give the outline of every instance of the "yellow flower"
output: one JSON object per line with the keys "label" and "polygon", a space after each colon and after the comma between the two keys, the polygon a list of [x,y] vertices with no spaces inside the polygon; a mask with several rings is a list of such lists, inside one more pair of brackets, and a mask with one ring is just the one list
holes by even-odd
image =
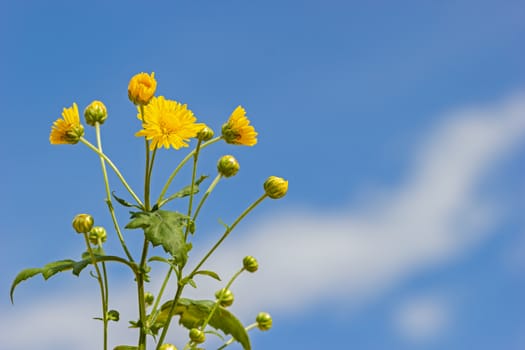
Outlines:
{"label": "yellow flower", "polygon": [[242,106],[238,106],[231,115],[227,123],[222,126],[222,135],[224,139],[227,143],[241,145],[252,146],[257,143],[257,133],[246,116],[246,112]]}
{"label": "yellow flower", "polygon": [[154,72],[149,75],[146,73],[139,73],[131,78],[128,87],[128,96],[131,101],[136,105],[146,105],[151,99],[155,93],[156,89],[157,83],[154,77]]}
{"label": "yellow flower", "polygon": [[49,139],[51,144],[74,144],[78,143],[80,139],[84,134],[84,127],[80,123],[80,119],[77,104],[73,103],[72,107],[68,108],[64,108],[62,114],[63,119],[57,119],[53,124],[50,135]]}
{"label": "yellow flower", "polygon": [[203,123],[195,123],[196,119],[192,111],[188,109],[186,104],[183,105],[175,101],[166,99],[162,96],[157,97],[153,97],[148,105],[144,106],[144,117],[139,112],[138,118],[143,121],[143,129],[135,134],[137,136],[142,136],[151,141],[150,150],[162,147],[169,148],[171,146],[177,149],[188,146],[187,142],[191,138],[196,137],[197,133],[203,128]]}

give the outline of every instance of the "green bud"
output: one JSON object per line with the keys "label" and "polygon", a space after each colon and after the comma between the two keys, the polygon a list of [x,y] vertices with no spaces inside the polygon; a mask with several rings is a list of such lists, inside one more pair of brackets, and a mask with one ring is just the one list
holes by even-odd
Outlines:
{"label": "green bud", "polygon": [[282,178],[274,176],[270,176],[264,183],[264,188],[265,192],[269,197],[273,199],[277,199],[281,198],[285,196],[288,190],[288,182]]}
{"label": "green bud", "polygon": [[116,310],[109,310],[107,314],[107,319],[111,321],[115,321],[115,322],[119,321],[120,316],[118,311]]}
{"label": "green bud", "polygon": [[152,293],[148,292],[146,292],[144,296],[145,302],[147,306],[151,306],[153,304],[154,300],[154,295]]}
{"label": "green bud", "polygon": [[202,141],[209,141],[214,135],[214,131],[206,125],[204,125],[204,126],[197,134],[197,139],[201,140]]}
{"label": "green bud", "polygon": [[88,237],[91,243],[96,245],[100,243],[104,243],[105,242],[107,238],[107,234],[105,228],[101,226],[94,226],[89,233]]}
{"label": "green bud", "polygon": [[204,342],[206,337],[204,332],[196,328],[192,328],[189,333],[190,340],[197,344],[203,343]]}
{"label": "green bud", "polygon": [[258,269],[258,263],[256,259],[252,256],[246,256],[243,260],[243,265],[245,269],[246,270],[251,273],[256,272]]}
{"label": "green bud", "polygon": [[226,177],[230,177],[236,175],[239,170],[240,166],[236,159],[232,156],[230,155],[226,155],[222,157],[218,161],[217,165],[218,171],[222,176]]}
{"label": "green bud", "polygon": [[162,344],[159,348],[159,350],[177,350],[177,349],[173,344],[166,343]]}
{"label": "green bud", "polygon": [[234,296],[232,292],[228,289],[223,288],[223,289],[218,290],[215,294],[215,296],[219,302],[220,306],[227,307],[232,305],[234,300]]}
{"label": "green bud", "polygon": [[89,105],[88,105],[84,111],[84,116],[87,124],[91,126],[95,126],[98,121],[99,124],[103,124],[107,118],[107,110],[105,106],[102,102],[98,101],[94,101]]}
{"label": "green bud", "polygon": [[265,331],[269,330],[272,326],[272,319],[269,313],[264,312],[260,312],[257,316],[256,318],[257,326],[260,330]]}
{"label": "green bud", "polygon": [[65,139],[67,143],[71,144],[75,144],[79,142],[81,137],[84,136],[84,129],[83,125],[79,124],[78,125],[72,126],[70,130],[68,130],[65,134]]}
{"label": "green bud", "polygon": [[94,220],[92,216],[88,214],[78,214],[74,219],[72,223],[73,228],[74,228],[77,233],[88,233],[92,229],[94,222]]}

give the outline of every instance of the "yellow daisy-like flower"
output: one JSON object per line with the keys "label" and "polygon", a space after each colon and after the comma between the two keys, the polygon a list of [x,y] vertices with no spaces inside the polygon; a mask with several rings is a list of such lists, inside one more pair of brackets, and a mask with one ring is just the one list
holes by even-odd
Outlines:
{"label": "yellow daisy-like flower", "polygon": [[154,77],[154,72],[149,75],[146,73],[139,73],[131,78],[128,87],[128,96],[131,101],[136,105],[146,105],[151,99],[155,93],[156,89],[157,83]]}
{"label": "yellow daisy-like flower", "polygon": [[84,127],[80,123],[80,119],[77,104],[73,103],[72,107],[68,108],[64,108],[62,114],[63,119],[57,119],[53,124],[50,135],[49,139],[51,144],[74,144],[78,143],[80,139],[84,134]]}
{"label": "yellow daisy-like flower", "polygon": [[238,106],[231,115],[227,123],[222,126],[222,135],[224,139],[227,143],[239,145],[254,146],[257,142],[257,133],[246,116],[246,112],[242,106]]}
{"label": "yellow daisy-like flower", "polygon": [[204,124],[200,123],[195,123],[196,119],[192,111],[188,109],[186,104],[181,104],[175,101],[166,99],[162,96],[157,97],[153,97],[150,101],[144,108],[144,114],[142,117],[139,110],[138,118],[143,121],[143,129],[135,134],[137,136],[142,136],[151,141],[150,150],[163,147],[168,148],[172,147],[176,149],[188,146],[188,142],[190,138],[196,137],[197,133],[202,129]]}

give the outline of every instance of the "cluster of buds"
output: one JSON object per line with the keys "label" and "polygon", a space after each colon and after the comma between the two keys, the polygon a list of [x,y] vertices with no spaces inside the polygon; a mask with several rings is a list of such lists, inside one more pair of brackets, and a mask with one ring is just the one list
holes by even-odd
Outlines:
{"label": "cluster of buds", "polygon": [[153,305],[154,299],[155,299],[153,294],[150,292],[146,292],[144,295],[144,299],[146,306],[150,306]]}
{"label": "cluster of buds", "polygon": [[71,223],[75,231],[78,233],[86,234],[90,242],[95,245],[102,245],[107,239],[107,233],[104,227],[100,226],[94,226],[94,219],[91,215],[87,214],[77,214]]}

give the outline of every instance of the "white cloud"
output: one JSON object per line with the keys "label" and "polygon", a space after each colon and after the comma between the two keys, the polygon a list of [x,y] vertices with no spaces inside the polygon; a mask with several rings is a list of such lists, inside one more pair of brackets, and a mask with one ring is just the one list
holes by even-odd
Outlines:
{"label": "white cloud", "polygon": [[451,311],[450,305],[443,299],[435,296],[419,296],[408,300],[402,303],[394,313],[393,318],[394,327],[401,336],[411,343],[416,343],[420,345],[436,339],[444,333],[450,325]]}
{"label": "white cloud", "polygon": [[[359,302],[379,294],[390,286],[431,266],[449,261],[472,248],[484,239],[498,219],[498,210],[505,210],[480,191],[480,182],[501,159],[517,147],[525,135],[525,95],[517,95],[497,105],[465,110],[445,116],[443,124],[428,137],[415,156],[414,164],[404,185],[386,192],[363,209],[342,209],[338,212],[326,213],[316,211],[298,210],[263,218],[262,222],[242,226],[242,233],[234,233],[207,266],[216,266],[224,277],[237,270],[243,255],[254,255],[259,259],[261,268],[255,275],[243,275],[233,288],[237,298],[234,307],[247,322],[260,310],[295,313],[303,310],[322,298],[345,296],[348,301]],[[79,304],[70,297],[64,299],[66,305],[40,304],[40,299],[29,309],[2,312],[0,322],[4,325],[0,331],[4,346],[14,350],[29,347],[33,340],[25,336],[24,329],[41,330],[34,342],[48,348],[58,348],[46,345],[61,334],[59,327],[42,327],[42,321],[48,324],[57,319],[77,338],[87,326],[96,335],[97,329],[86,315],[94,312],[98,306],[85,303]],[[406,324],[426,317],[428,321],[422,333],[438,328],[440,315],[432,306],[406,311]],[[93,349],[99,338],[88,336],[77,349]],[[133,303],[134,290],[130,289],[122,299]],[[78,311],[63,321],[63,315],[72,308]]]}

